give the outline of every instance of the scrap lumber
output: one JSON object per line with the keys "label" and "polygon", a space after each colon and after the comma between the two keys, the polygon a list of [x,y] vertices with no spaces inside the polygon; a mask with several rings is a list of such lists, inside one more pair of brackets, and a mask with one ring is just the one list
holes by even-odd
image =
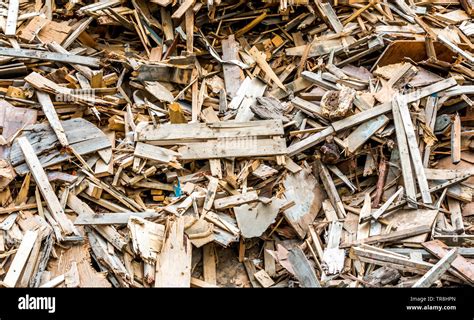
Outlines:
{"label": "scrap lumber", "polygon": [[10,0],[2,4],[0,18],[0,187],[0,282],[12,287],[191,287],[399,287],[428,286],[447,287],[472,285],[473,178],[474,32],[472,1],[272,0],[265,1],[111,0],[96,3]]}
{"label": "scrap lumber", "polygon": [[429,287],[436,281],[440,278],[442,274],[446,272],[450,267],[453,261],[454,261],[458,254],[456,249],[452,249],[437,263],[412,286],[415,287]]}
{"label": "scrap lumber", "polygon": [[191,244],[184,234],[184,218],[179,218],[170,223],[169,230],[164,240],[162,249],[157,261],[155,280],[155,287],[190,287],[191,281]]}
{"label": "scrap lumber", "polygon": [[21,243],[17,251],[10,267],[6,275],[3,280],[3,284],[7,287],[15,287],[20,276],[25,266],[31,251],[36,240],[38,236],[38,232],[34,231],[27,231],[23,238]]}
{"label": "scrap lumber", "polygon": [[70,220],[66,216],[62,207],[54,191],[51,186],[38,158],[35,153],[31,145],[25,137],[20,137],[18,140],[19,145],[25,157],[26,162],[28,165],[43,197],[44,198],[52,216],[60,226],[65,236],[75,234],[77,234],[77,231]]}

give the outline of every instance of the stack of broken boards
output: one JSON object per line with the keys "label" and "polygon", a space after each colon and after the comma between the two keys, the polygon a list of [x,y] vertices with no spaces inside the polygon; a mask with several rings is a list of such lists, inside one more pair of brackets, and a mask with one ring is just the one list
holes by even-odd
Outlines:
{"label": "stack of broken boards", "polygon": [[5,287],[436,287],[474,285],[474,139],[474,9],[471,1],[342,0],[336,1],[283,0],[249,1],[225,0],[138,0],[74,1],[12,0],[1,4],[0,39],[0,286]]}

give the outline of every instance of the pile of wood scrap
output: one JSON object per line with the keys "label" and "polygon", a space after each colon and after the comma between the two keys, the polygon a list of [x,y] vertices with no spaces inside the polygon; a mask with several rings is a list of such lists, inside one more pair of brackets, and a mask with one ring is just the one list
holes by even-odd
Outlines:
{"label": "pile of wood scrap", "polygon": [[248,287],[442,287],[474,284],[474,71],[474,8],[471,1],[355,0],[324,1],[294,0],[239,1],[235,0],[158,0],[52,1],[12,0],[1,5],[0,40],[0,283],[1,287],[208,287],[225,286]]}

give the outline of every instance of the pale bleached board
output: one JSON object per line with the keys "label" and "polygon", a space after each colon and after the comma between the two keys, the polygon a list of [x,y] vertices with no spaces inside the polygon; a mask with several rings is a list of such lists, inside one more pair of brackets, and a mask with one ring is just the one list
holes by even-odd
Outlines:
{"label": "pale bleached board", "polygon": [[42,167],[40,162],[27,138],[25,137],[19,137],[17,140],[25,158],[27,164],[31,171],[36,183],[38,186],[42,195],[46,202],[51,214],[61,227],[65,235],[77,234],[77,231],[70,220],[66,216],[62,207],[56,195],[49,182],[46,174]]}
{"label": "pale bleached board", "polygon": [[185,223],[183,217],[180,217],[170,223],[168,236],[165,240],[161,253],[159,254],[156,268],[155,283],[155,287],[190,287],[191,281],[191,260],[192,252],[191,243],[184,234],[184,227]]}
{"label": "pale bleached board", "polygon": [[156,128],[152,125],[148,125],[139,131],[137,137],[139,141],[153,142],[154,145],[164,145],[189,142],[193,141],[208,140],[222,138],[245,138],[251,136],[265,136],[284,135],[284,130],[281,120],[259,120],[261,121],[241,122],[200,123],[176,124],[163,124]]}
{"label": "pale bleached board", "polygon": [[12,262],[4,279],[3,284],[7,287],[15,287],[16,284],[24,268],[29,256],[31,251],[38,236],[38,231],[27,231],[25,234]]}

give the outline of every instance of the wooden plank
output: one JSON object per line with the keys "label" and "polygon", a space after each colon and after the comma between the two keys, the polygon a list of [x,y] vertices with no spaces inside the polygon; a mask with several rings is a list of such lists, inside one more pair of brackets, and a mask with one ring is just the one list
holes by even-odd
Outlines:
{"label": "wooden plank", "polygon": [[370,222],[364,222],[364,218],[370,216],[371,214],[371,200],[370,193],[366,193],[365,195],[363,207],[361,209],[359,216],[359,221],[357,233],[357,240],[361,240],[366,238],[369,237],[370,231]]}
{"label": "wooden plank", "polygon": [[143,218],[155,218],[159,216],[158,212],[152,211],[147,211],[143,212],[123,212],[103,213],[91,215],[79,215],[74,222],[75,225],[108,225],[115,224],[122,225],[127,224],[130,217],[135,216]]}
{"label": "wooden plank", "polygon": [[393,106],[399,110],[405,131],[411,158],[413,163],[414,169],[422,197],[424,203],[428,204],[432,203],[431,195],[429,191],[429,186],[425,174],[420,152],[416,138],[413,124],[411,119],[410,114],[408,107],[406,98],[399,95],[397,95],[394,100],[395,102]]}
{"label": "wooden plank", "polygon": [[61,124],[49,94],[40,91],[36,91],[37,98],[48,121],[50,125],[53,129],[60,143],[63,147],[67,147],[69,144],[64,129]]}
{"label": "wooden plank", "polygon": [[459,201],[450,197],[448,197],[448,204],[449,210],[451,214],[451,224],[453,227],[456,233],[461,234],[463,234],[465,230],[464,228],[463,217],[461,211],[461,206]]}
{"label": "wooden plank", "polygon": [[26,137],[19,137],[17,140],[20,147],[24,155],[26,162],[32,173],[36,183],[38,185],[42,195],[46,202],[51,214],[61,227],[65,235],[78,234],[78,233],[71,221],[67,218],[61,205],[54,191],[51,186],[38,158],[35,153],[31,145]]}
{"label": "wooden plank", "polygon": [[16,34],[18,15],[20,0],[9,0],[7,18],[5,26],[5,35],[8,36],[15,36]]}
{"label": "wooden plank", "polygon": [[67,38],[61,43],[60,43],[64,49],[67,49],[80,35],[83,32],[87,29],[90,24],[94,19],[94,17],[88,17],[83,20],[77,28],[75,28],[73,32],[69,34]]}
{"label": "wooden plank", "polygon": [[214,200],[216,195],[219,182],[219,179],[218,179],[214,177],[209,177],[209,182],[207,186],[207,191],[206,196],[204,202],[203,209],[207,211],[210,211],[214,202]]}
{"label": "wooden plank", "polygon": [[276,136],[274,139],[257,139],[253,137],[248,138],[225,139],[217,139],[217,141],[210,141],[199,143],[197,142],[189,143],[179,148],[178,151],[181,155],[180,159],[187,160],[193,160],[215,158],[251,157],[266,156],[285,155],[287,151],[285,139]]}
{"label": "wooden plank", "polygon": [[30,231],[28,230],[25,234],[12,262],[4,279],[3,280],[3,284],[7,287],[15,287],[20,276],[24,268],[29,256],[38,236],[38,231]]}
{"label": "wooden plank", "polygon": [[275,284],[274,282],[268,274],[262,269],[254,274],[255,279],[259,282],[262,287],[267,288],[272,286]]}
{"label": "wooden plank", "polygon": [[381,105],[380,105],[371,109],[366,110],[351,116],[335,122],[331,124],[335,132],[338,132],[354,126],[367,121],[371,119],[392,111],[392,103],[386,103]]}
{"label": "wooden plank", "polygon": [[191,287],[202,288],[216,288],[219,286],[211,284],[199,279],[192,277],[191,280]]}
{"label": "wooden plank", "polygon": [[346,248],[362,244],[374,244],[388,242],[395,242],[407,238],[421,234],[431,232],[431,226],[419,226],[419,227],[404,229],[406,230],[395,231],[388,234],[378,235],[355,241],[348,243],[344,243],[340,245],[340,248]]}
{"label": "wooden plank", "polygon": [[400,188],[397,192],[392,195],[381,207],[372,213],[371,217],[376,220],[380,218],[397,197],[399,197],[402,192],[403,192],[403,188]]}
{"label": "wooden plank", "polygon": [[250,282],[253,288],[261,288],[261,286],[259,282],[256,279],[254,275],[257,273],[255,266],[251,260],[245,259],[243,262],[245,268]]}
{"label": "wooden plank", "polygon": [[274,251],[275,249],[274,242],[272,241],[265,241],[264,250],[264,267],[267,274],[272,277],[276,275],[276,269],[275,260],[273,257],[268,251]]}
{"label": "wooden plank", "polygon": [[[225,85],[226,94],[231,98],[235,97],[242,82],[243,73],[239,66],[232,64],[223,64],[223,69]],[[223,60],[227,61],[234,60],[239,60],[238,52],[239,52],[238,44],[235,40],[235,36],[232,34],[226,39],[222,40],[222,44]]]}
{"label": "wooden plank", "polygon": [[342,201],[339,195],[333,180],[326,166],[322,162],[318,161],[318,166],[320,170],[320,177],[323,184],[330,200],[332,205],[336,211],[338,218],[342,219],[345,218],[346,214]]}
{"label": "wooden plank", "polygon": [[450,268],[453,261],[457,258],[458,254],[457,249],[452,249],[422,277],[411,287],[417,288],[415,287],[424,287],[429,288],[436,281]]}
{"label": "wooden plank", "polygon": [[204,281],[212,285],[217,285],[216,262],[215,252],[215,248],[213,243],[210,243],[203,246],[203,271]]}
{"label": "wooden plank", "polygon": [[342,32],[343,28],[343,26],[338,17],[331,4],[329,3],[322,3],[318,1],[319,5],[318,7],[319,7],[330,26],[336,33],[338,33]]}
{"label": "wooden plank", "polygon": [[[468,260],[460,255],[458,255],[452,264],[452,267],[468,280],[472,286],[474,283],[474,265]],[[449,248],[444,243],[439,240],[435,240],[431,241],[422,243],[422,246],[430,253],[440,259],[447,255]],[[462,254],[462,249],[467,249],[465,248],[460,248]]]}
{"label": "wooden plank", "polygon": [[312,147],[321,142],[327,137],[330,135],[332,135],[335,131],[332,126],[329,127],[304,139],[298,142],[293,144],[288,147],[288,154],[289,156],[293,156],[306,150]]}
{"label": "wooden plank", "polygon": [[456,86],[457,84],[456,80],[454,78],[450,77],[450,78],[443,80],[440,81],[428,86],[424,87],[421,89],[408,94],[405,97],[407,103],[409,103],[414,102],[438,92],[443,91],[452,87]]}
{"label": "wooden plank", "polygon": [[[93,228],[116,248],[121,251],[126,246],[127,242],[123,236],[119,233],[112,226],[106,225],[94,225]],[[67,200],[67,206],[69,207],[80,216],[84,215],[89,217],[95,215],[95,213],[86,203],[82,201],[74,194],[70,193]]]}
{"label": "wooden plank", "polygon": [[184,0],[177,10],[175,11],[171,17],[173,18],[171,19],[180,19],[185,13],[189,9],[193,6],[196,0]]}
{"label": "wooden plank", "polygon": [[392,101],[393,107],[392,109],[398,148],[402,170],[402,174],[404,183],[405,192],[407,199],[407,203],[411,206],[416,208],[416,188],[413,173],[412,167],[406,135],[405,130],[399,109],[396,101]]}
{"label": "wooden plank", "polygon": [[186,11],[185,16],[186,37],[186,49],[188,53],[192,54],[194,50],[194,13],[192,8],[190,8]]}
{"label": "wooden plank", "polygon": [[148,125],[138,131],[138,141],[145,141],[157,145],[163,145],[181,143],[188,141],[227,138],[233,138],[259,136],[265,136],[284,135],[284,130],[281,120],[258,120],[260,121],[240,122],[202,123],[174,124],[162,124],[157,128],[152,125]]}
{"label": "wooden plank", "polygon": [[174,151],[156,146],[140,142],[138,142],[135,147],[134,156],[141,158],[146,159],[157,161],[161,163],[167,163],[174,162],[180,154]]}
{"label": "wooden plank", "polygon": [[88,66],[92,67],[96,67],[100,64],[100,60],[96,58],[83,56],[72,54],[65,54],[53,52],[44,51],[29,49],[16,49],[1,47],[0,50],[0,56],[5,56],[19,58],[24,58],[37,59],[41,60],[58,62],[75,64]]}
{"label": "wooden plank", "polygon": [[389,119],[385,115],[381,115],[368,121],[362,124],[356,129],[344,140],[344,144],[347,148],[348,152],[352,154],[362,146],[368,139],[389,122]]}
{"label": "wooden plank", "polygon": [[191,260],[192,252],[191,243],[185,235],[184,232],[185,219],[182,217],[178,217],[175,221],[171,221],[168,229],[169,232],[164,242],[162,250],[159,255],[156,268],[155,283],[155,287],[190,287],[191,281]]}
{"label": "wooden plank", "polygon": [[291,263],[295,276],[299,281],[300,287],[321,287],[316,275],[315,270],[309,262],[304,253],[298,246],[294,248],[289,250],[288,255],[288,259],[289,263]]}
{"label": "wooden plank", "polygon": [[461,160],[461,121],[460,117],[458,113],[456,113],[456,114],[453,121],[451,129],[451,155],[452,163],[456,164],[460,162]]}
{"label": "wooden plank", "polygon": [[221,210],[225,209],[230,208],[244,204],[254,202],[258,200],[258,195],[256,191],[252,191],[242,194],[240,194],[222,198],[220,198],[214,201],[214,208],[217,210]]}

